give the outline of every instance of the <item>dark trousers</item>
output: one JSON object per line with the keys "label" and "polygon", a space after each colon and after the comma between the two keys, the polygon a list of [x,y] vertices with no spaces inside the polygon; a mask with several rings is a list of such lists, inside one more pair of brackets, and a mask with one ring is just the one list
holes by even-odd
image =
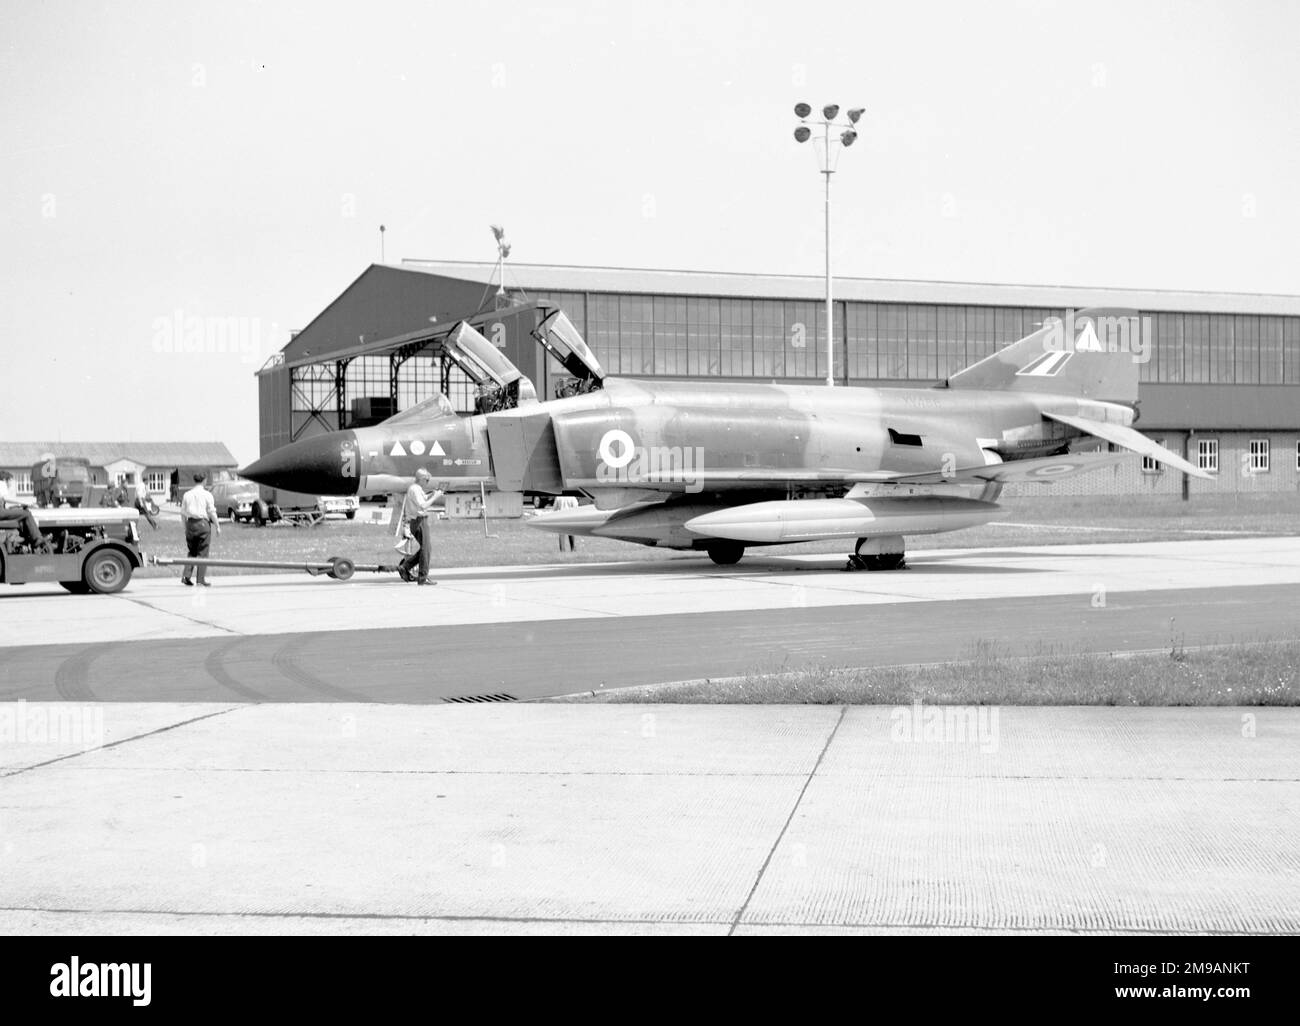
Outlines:
{"label": "dark trousers", "polygon": [[[191,557],[206,558],[209,553],[211,530],[210,522],[204,519],[188,518],[186,522],[186,533],[187,555]],[[205,579],[206,567],[201,565],[197,567],[197,579],[201,584]],[[185,566],[182,577],[189,579],[195,567]]]}
{"label": "dark trousers", "polygon": [[44,539],[34,515],[27,509],[19,506],[11,507],[0,507],[0,528],[17,529],[21,537],[35,550],[43,547]]}
{"label": "dark trousers", "polygon": [[423,580],[428,578],[430,555],[426,526],[428,522],[426,517],[416,517],[408,522],[411,534],[419,543],[419,550],[415,555],[404,557],[401,562],[401,568],[409,573],[418,565],[418,579]]}

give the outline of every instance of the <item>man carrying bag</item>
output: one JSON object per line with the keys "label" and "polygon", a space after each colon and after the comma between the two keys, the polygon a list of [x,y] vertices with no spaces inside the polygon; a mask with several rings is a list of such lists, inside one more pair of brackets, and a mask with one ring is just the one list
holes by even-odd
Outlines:
{"label": "man carrying bag", "polygon": [[[441,493],[432,488],[432,475],[425,467],[417,471],[415,481],[406,492],[400,511],[397,529],[399,540],[396,547],[407,553],[398,565],[398,573],[402,580],[408,582],[414,580],[420,585],[433,585],[437,583],[428,579],[430,527],[428,518],[435,502]],[[410,552],[410,543],[413,539],[416,551]],[[412,570],[418,566],[417,576],[412,577]]]}

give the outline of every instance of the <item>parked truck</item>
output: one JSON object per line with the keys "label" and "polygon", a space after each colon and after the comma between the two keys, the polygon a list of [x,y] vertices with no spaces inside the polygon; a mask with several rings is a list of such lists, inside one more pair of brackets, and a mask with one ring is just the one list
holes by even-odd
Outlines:
{"label": "parked truck", "polygon": [[31,468],[32,490],[38,506],[45,508],[64,506],[75,508],[92,504],[92,479],[89,460],[78,457],[57,456],[46,454]]}

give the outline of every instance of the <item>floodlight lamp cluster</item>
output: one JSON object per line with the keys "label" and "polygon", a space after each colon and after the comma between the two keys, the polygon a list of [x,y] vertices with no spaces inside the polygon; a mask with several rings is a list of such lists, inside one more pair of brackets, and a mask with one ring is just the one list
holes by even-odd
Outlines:
{"label": "floodlight lamp cluster", "polygon": [[490,228],[496,240],[499,253],[499,257],[503,260],[508,257],[511,249],[511,245],[505,241],[505,235],[504,230],[501,226],[495,225],[490,225]]}
{"label": "floodlight lamp cluster", "polygon": [[[845,127],[839,138],[842,145],[846,147],[851,146],[856,140],[858,134],[855,127],[866,108],[854,108],[847,111],[848,126],[835,125],[835,120],[841,111],[838,104],[828,104],[821,109],[823,124],[828,127]],[[802,143],[806,142],[811,138],[812,130],[806,122],[813,110],[809,104],[801,102],[794,106],[794,112],[801,122],[794,130],[794,136],[797,142]]]}

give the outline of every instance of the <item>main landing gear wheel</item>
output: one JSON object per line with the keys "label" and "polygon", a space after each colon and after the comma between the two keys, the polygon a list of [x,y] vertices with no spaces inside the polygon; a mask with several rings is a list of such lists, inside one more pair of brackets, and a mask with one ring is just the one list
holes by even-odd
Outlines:
{"label": "main landing gear wheel", "polygon": [[844,569],[851,570],[884,571],[906,569],[904,552],[899,552],[875,554],[862,554],[861,549],[868,539],[862,538],[857,540],[854,554],[848,557],[848,562]]}
{"label": "main landing gear wheel", "polygon": [[737,542],[716,542],[707,546],[707,553],[710,559],[717,565],[724,566],[737,564],[744,555],[745,546]]}

